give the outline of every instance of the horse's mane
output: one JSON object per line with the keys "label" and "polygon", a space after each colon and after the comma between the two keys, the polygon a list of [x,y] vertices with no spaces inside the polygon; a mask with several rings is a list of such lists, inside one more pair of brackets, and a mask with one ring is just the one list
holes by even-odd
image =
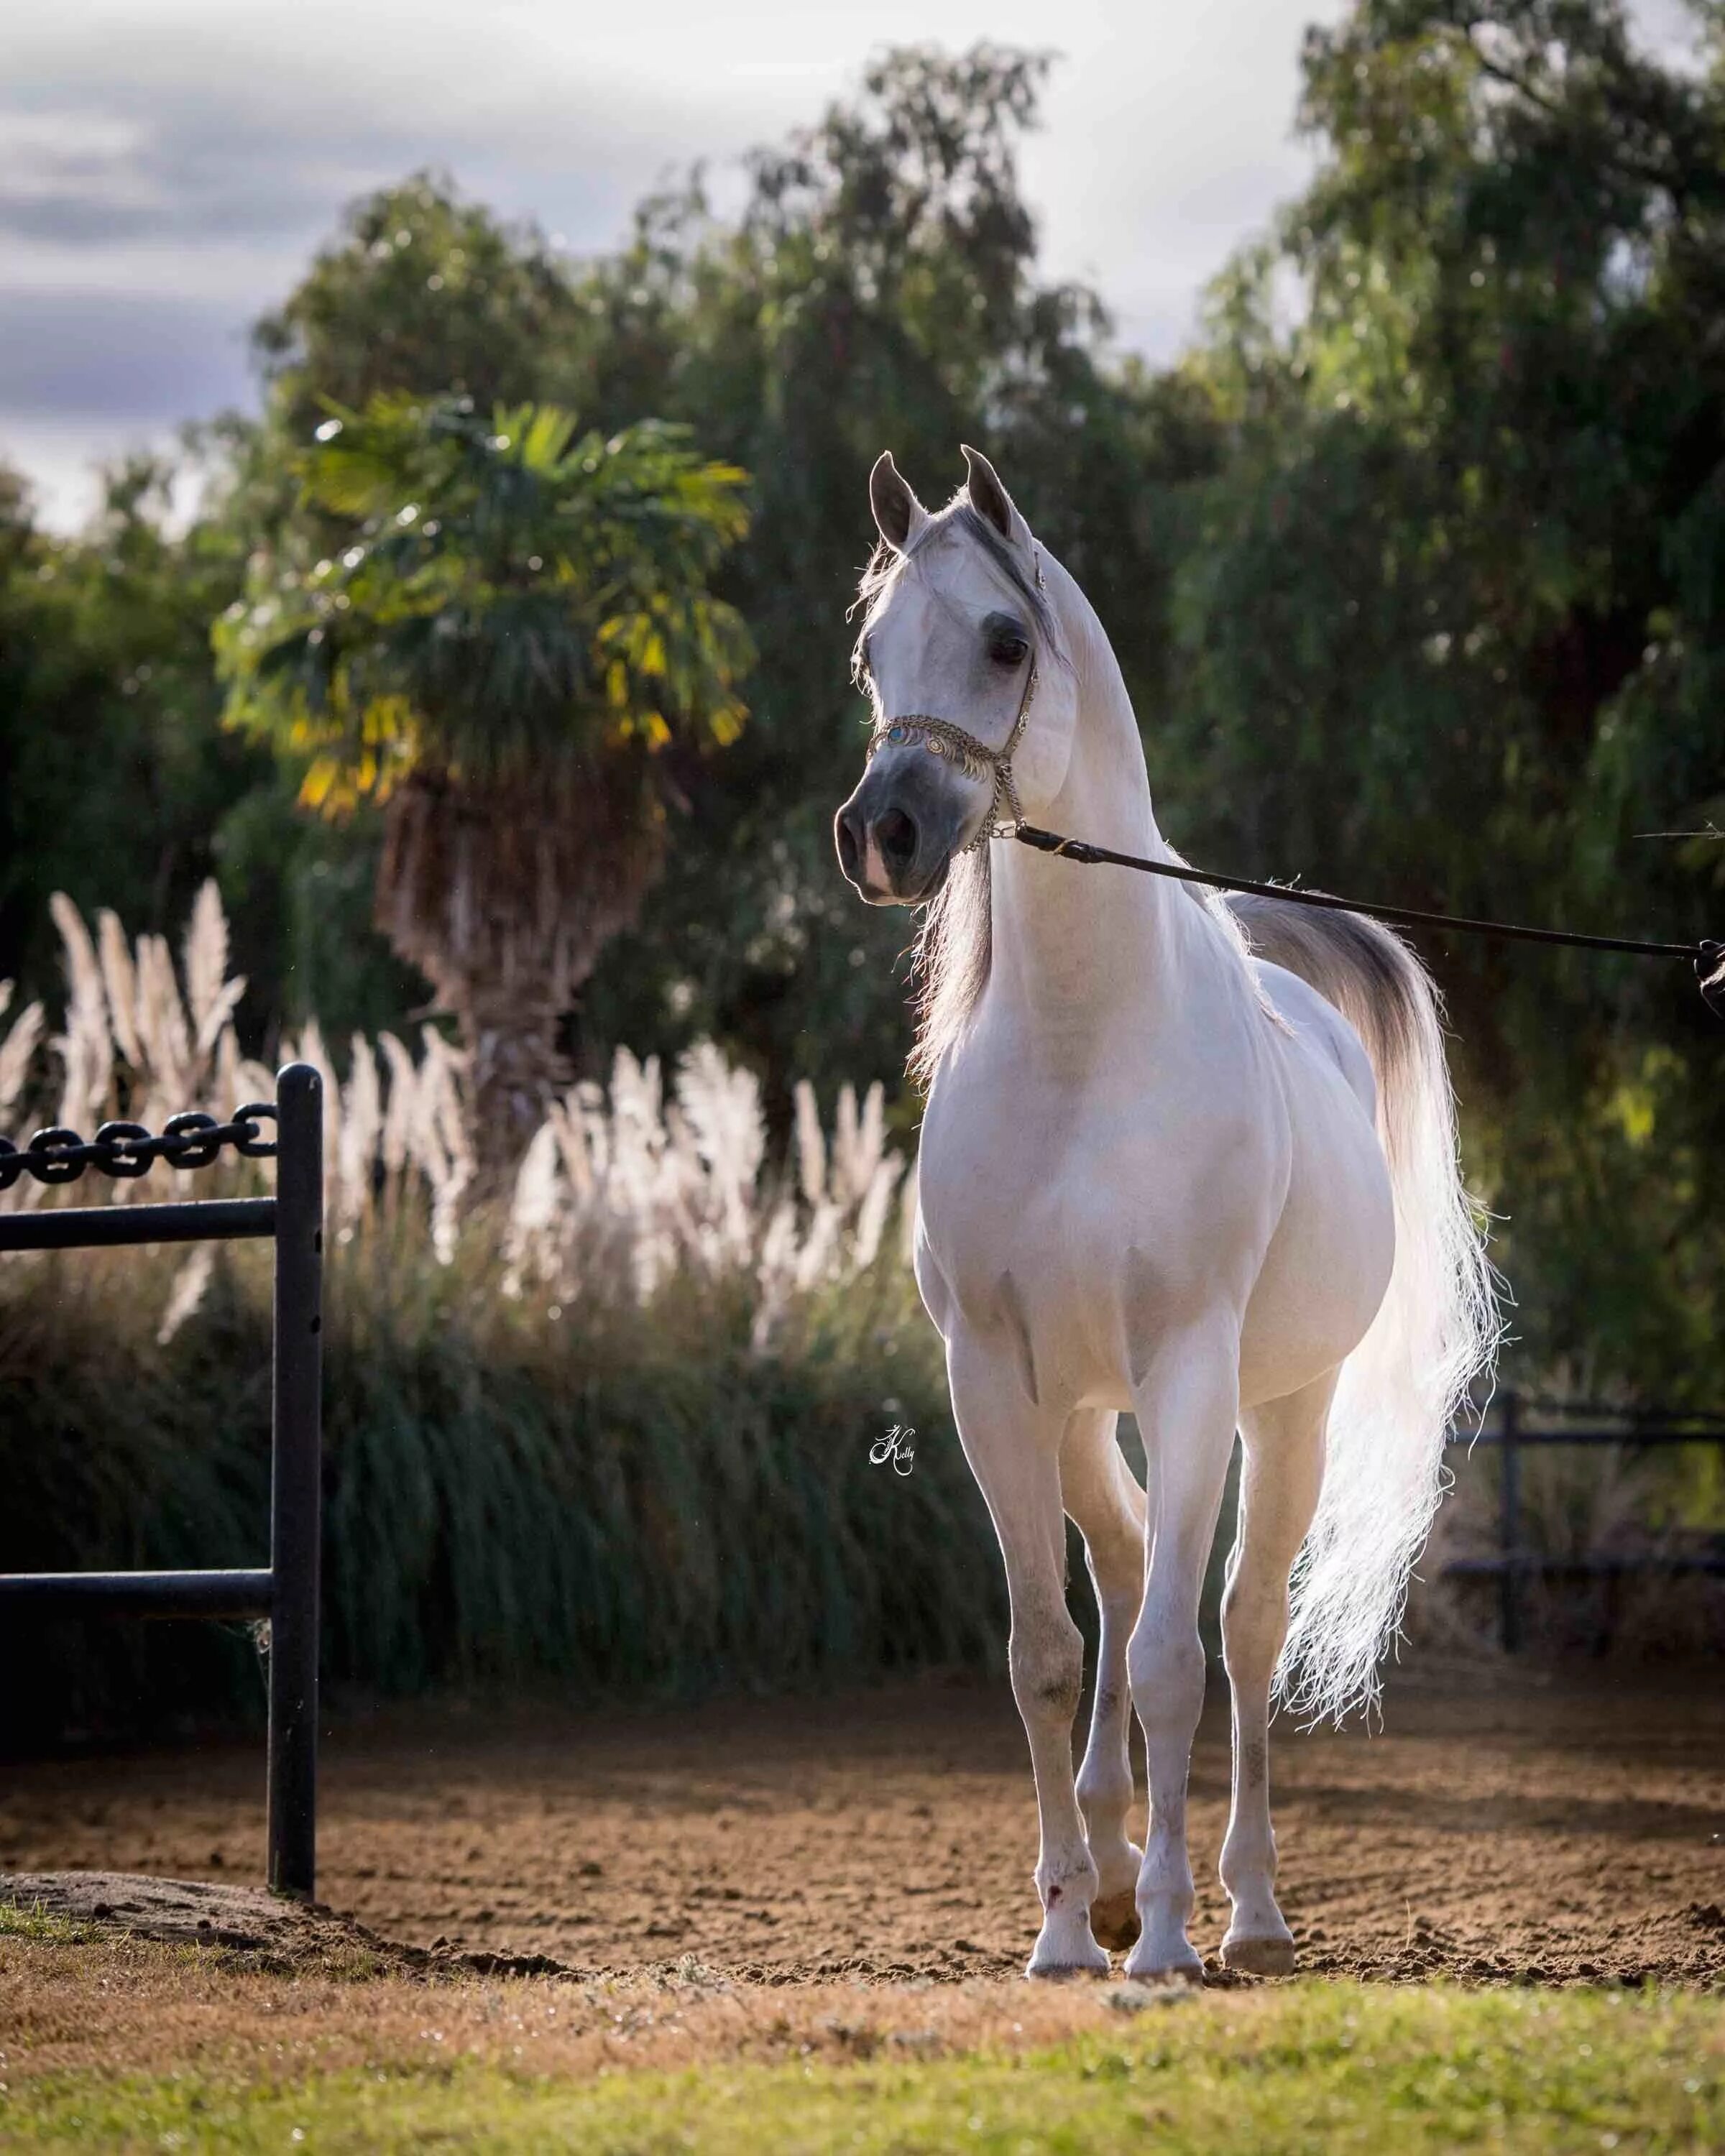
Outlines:
{"label": "horse's mane", "polygon": [[[953,858],[941,890],[920,911],[911,968],[917,1032],[906,1067],[913,1080],[926,1093],[942,1059],[963,1035],[988,980],[992,960],[991,850],[985,845]],[[861,609],[865,619],[853,653],[853,677],[875,698],[864,655],[868,624],[903,575],[920,573],[919,557],[943,541],[963,540],[975,544],[1020,601],[1036,634],[1040,653],[1069,665],[1061,645],[1057,619],[1047,597],[1003,538],[971,505],[963,488],[945,508],[931,516],[902,552],[879,542],[860,580],[853,613]]]}

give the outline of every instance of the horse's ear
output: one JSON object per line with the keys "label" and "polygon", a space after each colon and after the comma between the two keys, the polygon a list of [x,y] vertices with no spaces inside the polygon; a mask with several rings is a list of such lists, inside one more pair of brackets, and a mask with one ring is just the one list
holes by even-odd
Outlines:
{"label": "horse's ear", "polygon": [[1016,508],[988,457],[968,445],[960,444],[967,464],[967,493],[971,507],[1009,542],[1029,543],[1029,528]]}
{"label": "horse's ear", "polygon": [[870,499],[874,518],[882,539],[896,552],[903,552],[912,536],[926,520],[927,513],[896,468],[891,451],[884,451],[874,465],[870,479]]}

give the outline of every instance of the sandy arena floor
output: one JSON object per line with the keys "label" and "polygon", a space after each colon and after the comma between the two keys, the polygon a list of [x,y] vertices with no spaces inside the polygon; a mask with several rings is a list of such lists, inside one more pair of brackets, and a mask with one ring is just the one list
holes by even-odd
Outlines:
{"label": "sandy arena floor", "polygon": [[[325,1746],[321,1895],[386,1938],[414,1945],[547,1956],[579,1973],[636,1971],[692,1956],[707,1969],[778,1983],[997,1976],[1020,1967],[1034,1934],[1035,1810],[1024,1747],[1009,1696],[988,1687],[933,1681],[828,1697],[583,1714],[553,1709],[401,1711],[337,1719]],[[1307,1971],[1397,1979],[1725,1981],[1725,1686],[1701,1673],[1683,1680],[1399,1679],[1391,1688],[1384,1733],[1279,1737],[1272,1753],[1285,1903]],[[0,1769],[0,1871],[104,1870],[251,1884],[262,1876],[262,1744],[227,1742],[126,1758],[29,1763]],[[1225,1722],[1215,1686],[1194,1758],[1192,1820],[1200,1897],[1194,1940],[1213,1955],[1224,1922],[1214,1871],[1229,1786]]]}

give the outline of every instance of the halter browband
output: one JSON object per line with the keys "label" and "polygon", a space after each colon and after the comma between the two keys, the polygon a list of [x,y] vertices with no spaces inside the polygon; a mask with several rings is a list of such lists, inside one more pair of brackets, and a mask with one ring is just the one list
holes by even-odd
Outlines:
{"label": "halter browband", "polygon": [[[1025,730],[1038,681],[1038,668],[1033,648],[1026,683],[1014,723],[1003,747],[996,751],[952,721],[925,713],[876,720],[866,751],[865,762],[870,762],[883,745],[904,746],[919,739],[931,755],[951,759],[967,777],[981,778],[993,773],[993,786],[988,812],[974,837],[958,852],[966,854],[985,845],[991,838],[1009,836],[1024,820],[1011,762]],[[1039,547],[1035,562],[1036,583],[1040,590],[1043,580]],[[1003,822],[999,813],[1003,798],[1010,811],[1010,822]]]}

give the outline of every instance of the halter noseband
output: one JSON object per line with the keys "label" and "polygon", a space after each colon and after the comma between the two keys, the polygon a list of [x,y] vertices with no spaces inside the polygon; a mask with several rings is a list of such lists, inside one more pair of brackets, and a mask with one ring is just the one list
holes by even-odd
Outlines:
{"label": "halter noseband", "polygon": [[[1024,733],[1038,682],[1038,668],[1033,647],[1026,683],[1014,724],[1004,747],[997,751],[953,722],[927,713],[877,719],[868,744],[865,762],[870,762],[883,745],[904,746],[920,739],[930,754],[950,759],[967,777],[981,778],[993,773],[993,786],[988,812],[974,837],[958,852],[966,854],[985,845],[991,838],[1009,836],[1024,820],[1011,762]],[[1044,585],[1040,547],[1035,553],[1035,579],[1039,591]],[[1003,798],[1010,811],[1010,821],[1003,821],[999,814]]]}

